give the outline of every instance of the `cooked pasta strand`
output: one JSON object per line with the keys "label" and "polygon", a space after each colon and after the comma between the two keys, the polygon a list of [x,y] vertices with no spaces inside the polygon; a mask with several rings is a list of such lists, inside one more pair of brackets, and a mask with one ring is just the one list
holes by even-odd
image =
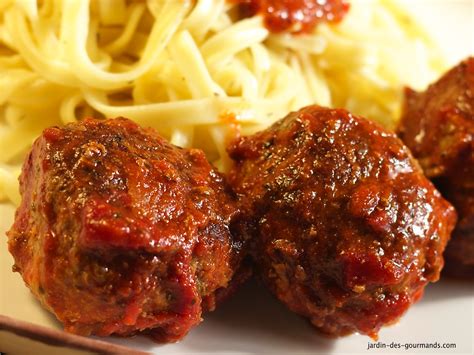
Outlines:
{"label": "cooked pasta strand", "polygon": [[139,1],[117,0],[0,0],[0,199],[18,203],[17,181],[21,161],[33,141],[46,126],[66,124],[87,117],[128,117],[145,126],[154,127],[176,145],[202,148],[219,169],[226,170],[230,163],[225,147],[228,141],[239,134],[249,134],[266,127],[289,112],[309,104],[342,106],[393,128],[398,118],[403,87],[408,84],[420,89],[437,76],[444,67],[440,54],[424,31],[418,27],[393,0],[353,0],[348,16],[338,25],[321,24],[311,33],[305,35],[273,34],[266,29],[260,16],[240,20],[233,2],[226,0],[157,0]]}

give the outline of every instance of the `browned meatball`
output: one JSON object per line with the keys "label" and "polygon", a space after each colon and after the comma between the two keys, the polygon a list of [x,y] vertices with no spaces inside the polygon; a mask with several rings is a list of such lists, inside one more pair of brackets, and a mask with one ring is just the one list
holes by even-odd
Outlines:
{"label": "browned meatball", "polygon": [[399,128],[399,135],[418,159],[427,176],[432,179],[441,192],[455,207],[459,216],[459,220],[445,254],[447,270],[454,274],[474,277],[474,58],[469,58],[448,72],[437,82],[432,85],[423,93],[418,93],[408,89],[406,93],[406,98],[404,110]]}
{"label": "browned meatball", "polygon": [[230,174],[230,182],[240,196],[243,214],[242,222],[236,227],[256,240],[253,250],[260,276],[273,293],[293,311],[309,318],[314,326],[326,333],[341,335],[357,331],[375,337],[380,327],[394,322],[421,296],[425,285],[438,280],[443,263],[442,253],[456,219],[454,210],[425,177],[407,149],[397,137],[376,124],[340,109],[329,109],[312,106],[290,114],[265,131],[241,139],[228,149],[236,164]]}
{"label": "browned meatball", "polygon": [[104,120],[88,120],[61,128],[49,128],[37,139],[24,164],[20,182],[22,201],[17,211],[14,224],[8,233],[10,250],[15,260],[14,269],[22,274],[24,280],[35,296],[64,324],[65,330],[84,335],[94,334],[103,336],[111,334],[127,335],[146,330],[158,341],[176,341],[185,335],[192,327],[200,322],[203,308],[214,308],[216,292],[223,294],[239,263],[239,241],[232,238],[228,226],[236,212],[235,199],[226,187],[222,177],[208,163],[202,151],[194,149],[181,149],[168,143],[152,129],[143,129],[127,119]]}

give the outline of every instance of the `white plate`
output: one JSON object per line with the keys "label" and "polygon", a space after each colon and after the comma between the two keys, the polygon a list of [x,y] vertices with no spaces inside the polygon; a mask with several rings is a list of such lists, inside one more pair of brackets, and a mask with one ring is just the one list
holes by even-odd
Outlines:
{"label": "white plate", "polygon": [[[191,331],[184,340],[176,344],[158,345],[143,337],[137,337],[129,339],[106,338],[102,340],[160,354],[222,353],[323,354],[359,354],[382,353],[473,354],[474,348],[473,322],[474,318],[474,288],[472,283],[447,280],[428,286],[424,298],[410,309],[397,325],[380,330],[378,346],[386,348],[368,348],[369,344],[376,344],[367,336],[355,335],[337,339],[329,339],[321,336],[303,319],[291,313],[255,282],[245,285],[238,293],[215,312],[206,315],[203,323]],[[466,56],[474,54],[474,0],[403,0],[439,42],[449,61],[453,65]],[[19,275],[11,272],[12,260],[6,249],[5,237],[0,245],[0,314],[58,329],[61,327],[50,314],[42,309],[24,285]],[[12,208],[0,204],[0,236],[12,222]],[[454,344],[456,348],[442,349],[413,349],[404,347],[427,343]]]}

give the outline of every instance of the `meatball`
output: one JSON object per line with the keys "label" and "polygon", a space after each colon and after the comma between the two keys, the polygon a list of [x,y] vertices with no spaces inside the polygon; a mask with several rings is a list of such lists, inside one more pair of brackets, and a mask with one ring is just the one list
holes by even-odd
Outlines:
{"label": "meatball", "polygon": [[175,341],[183,337],[192,327],[200,322],[203,308],[213,310],[217,296],[224,294],[239,264],[241,243],[230,235],[229,224],[237,211],[235,199],[219,173],[214,170],[200,150],[179,148],[170,144],[151,129],[143,129],[128,119],[87,120],[60,128],[49,128],[36,140],[24,164],[20,179],[21,203],[16,213],[14,224],[8,234],[9,249],[15,260],[14,270],[20,272],[31,291],[64,325],[66,331],[84,335],[131,335],[139,331],[146,331],[158,341]]}
{"label": "meatball", "polygon": [[404,109],[399,127],[399,135],[406,145],[410,148],[428,177],[434,182],[441,192],[455,207],[459,216],[459,220],[445,254],[446,258],[447,270],[452,273],[469,275],[474,278],[474,58],[469,58],[448,72],[437,82],[433,84],[421,94],[407,88]]}
{"label": "meatball", "polygon": [[253,238],[252,249],[261,279],[276,296],[293,311],[308,318],[315,327],[325,333],[337,335],[359,332],[375,338],[380,327],[395,322],[413,302],[420,298],[427,283],[437,281],[443,264],[442,253],[456,219],[454,210],[425,177],[408,150],[396,136],[372,122],[352,115],[344,110],[310,106],[290,114],[266,130],[249,137],[242,138],[229,147],[229,152],[235,163],[228,179],[240,197],[242,214],[236,228],[247,238]]}

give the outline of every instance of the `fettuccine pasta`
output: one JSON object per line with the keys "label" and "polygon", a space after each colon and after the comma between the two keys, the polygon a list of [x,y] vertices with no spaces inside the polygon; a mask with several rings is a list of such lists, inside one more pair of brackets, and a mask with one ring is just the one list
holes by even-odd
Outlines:
{"label": "fettuccine pasta", "polygon": [[266,127],[289,112],[312,103],[335,107],[343,107],[391,127],[396,124],[404,84],[420,89],[437,76],[444,67],[439,54],[428,38],[394,2],[387,0],[353,0],[348,16],[339,24],[319,24],[313,33],[299,35],[270,33],[263,24],[260,16],[240,19],[235,5],[224,0],[163,0],[157,1],[93,0],[27,0],[19,1],[0,0],[0,198],[19,203],[17,180],[25,153],[44,128],[76,121],[86,117],[128,117],[142,125],[154,127],[175,145],[202,148],[218,168],[225,171],[230,164],[225,149],[227,142],[239,134],[249,134]]}

